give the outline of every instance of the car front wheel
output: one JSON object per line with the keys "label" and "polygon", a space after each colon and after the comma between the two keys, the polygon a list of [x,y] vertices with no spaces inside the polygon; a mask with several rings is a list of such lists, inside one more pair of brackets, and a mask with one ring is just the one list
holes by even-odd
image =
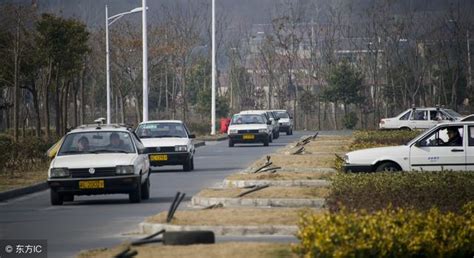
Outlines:
{"label": "car front wheel", "polygon": [[233,141],[229,139],[228,146],[230,147],[234,147],[234,142]]}
{"label": "car front wheel", "polygon": [[378,166],[377,165],[376,172],[390,172],[401,171],[401,169],[396,163],[392,162],[383,162],[383,163]]}
{"label": "car front wheel", "polygon": [[52,189],[50,189],[50,197],[51,205],[62,205],[64,200],[62,195],[56,191]]}
{"label": "car front wheel", "polygon": [[193,163],[193,159],[191,158],[183,164],[183,171],[191,171],[193,166],[192,163]]}
{"label": "car front wheel", "polygon": [[140,187],[142,188],[141,191],[142,196],[141,196],[143,200],[148,200],[150,197],[150,181],[149,177],[148,177],[144,184]]}
{"label": "car front wheel", "polygon": [[[129,201],[132,203],[139,203],[141,201],[142,197],[142,191],[141,193],[142,188],[141,183],[139,183],[135,189],[129,193]],[[138,182],[141,182],[141,178],[140,180]]]}

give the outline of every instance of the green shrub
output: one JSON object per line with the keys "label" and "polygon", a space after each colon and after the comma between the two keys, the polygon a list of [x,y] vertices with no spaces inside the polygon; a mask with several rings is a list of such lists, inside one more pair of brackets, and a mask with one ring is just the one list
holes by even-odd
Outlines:
{"label": "green shrub", "polygon": [[390,205],[396,208],[411,208],[421,210],[428,210],[434,206],[443,211],[451,211],[456,212],[460,210],[462,206],[470,201],[474,200],[474,172],[457,172],[445,171],[443,172],[406,172],[368,173],[353,174],[339,173],[332,178],[331,190],[329,195],[326,200],[328,207],[331,211],[337,211],[344,207],[350,210],[363,210],[374,211],[383,209]]}
{"label": "green shrub", "polygon": [[464,212],[460,214],[450,213],[443,213],[436,209],[423,212],[399,209],[386,209],[373,213],[362,212],[352,213],[343,210],[339,213],[315,214],[308,213],[302,214],[297,235],[300,240],[299,244],[293,245],[292,250],[300,256],[309,257],[474,257],[474,203],[465,206]]}
{"label": "green shrub", "polygon": [[358,118],[356,113],[355,112],[351,112],[344,116],[343,121],[344,127],[348,129],[354,129],[356,126],[358,122]]}

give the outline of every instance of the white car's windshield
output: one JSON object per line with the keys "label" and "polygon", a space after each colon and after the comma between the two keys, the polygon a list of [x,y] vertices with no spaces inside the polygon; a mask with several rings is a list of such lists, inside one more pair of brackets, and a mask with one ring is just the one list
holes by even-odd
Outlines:
{"label": "white car's windshield", "polygon": [[175,138],[173,137],[182,138],[187,138],[188,136],[186,130],[182,124],[178,123],[146,123],[148,124],[143,124],[138,127],[137,131],[137,135],[141,138]]}
{"label": "white car's windshield", "polygon": [[277,118],[289,118],[288,113],[283,111],[275,111],[277,112],[273,112],[275,113]]}
{"label": "white car's windshield", "polygon": [[236,114],[238,115],[234,115],[232,119],[231,124],[265,124],[265,119],[263,115],[245,114]]}
{"label": "white car's windshield", "polygon": [[81,154],[87,154],[92,153],[96,154],[101,153],[134,153],[135,149],[132,142],[130,134],[127,132],[121,132],[101,131],[99,132],[92,132],[74,133],[67,135],[58,153],[58,156]]}
{"label": "white car's windshield", "polygon": [[451,116],[455,118],[463,117],[462,116],[462,115],[453,110],[449,109],[447,109],[443,110]]}

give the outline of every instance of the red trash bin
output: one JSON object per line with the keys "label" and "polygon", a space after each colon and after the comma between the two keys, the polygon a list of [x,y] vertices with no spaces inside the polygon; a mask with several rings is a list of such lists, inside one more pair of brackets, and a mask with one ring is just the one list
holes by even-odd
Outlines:
{"label": "red trash bin", "polygon": [[227,133],[228,127],[230,123],[231,119],[229,118],[221,118],[220,121],[220,132],[223,133]]}

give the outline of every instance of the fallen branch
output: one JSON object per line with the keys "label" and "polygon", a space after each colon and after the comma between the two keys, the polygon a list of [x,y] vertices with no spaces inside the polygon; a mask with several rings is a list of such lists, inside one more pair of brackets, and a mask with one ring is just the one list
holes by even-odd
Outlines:
{"label": "fallen branch", "polygon": [[268,167],[274,163],[270,162],[268,163],[267,163],[258,168],[253,171],[253,173],[257,173],[259,172],[263,169]]}
{"label": "fallen branch", "polygon": [[273,167],[267,167],[255,173],[269,172],[267,171],[269,171],[281,169],[281,167],[277,167],[275,166]]}
{"label": "fallen branch", "polygon": [[222,208],[223,206],[223,204],[221,203],[215,203],[217,204],[213,204],[209,206],[203,208],[203,210],[214,209],[218,208]]}
{"label": "fallen branch", "polygon": [[269,187],[269,184],[267,184],[265,185],[259,186],[244,192],[239,194],[240,195],[235,196],[238,197],[242,197],[253,192],[258,191],[265,188]]}
{"label": "fallen branch", "polygon": [[304,146],[302,146],[300,147],[294,151],[289,154],[293,155],[298,155],[303,153],[305,149]]}

